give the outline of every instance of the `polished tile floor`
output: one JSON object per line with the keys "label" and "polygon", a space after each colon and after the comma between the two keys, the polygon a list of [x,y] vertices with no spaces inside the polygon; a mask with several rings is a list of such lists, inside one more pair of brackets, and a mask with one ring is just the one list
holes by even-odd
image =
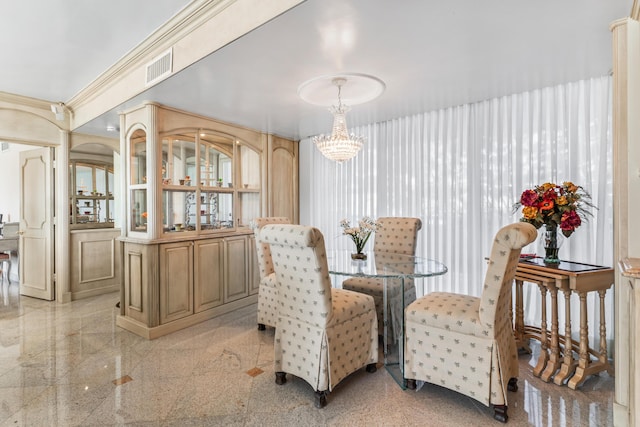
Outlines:
{"label": "polished tile floor", "polygon": [[[0,426],[96,426],[100,425],[181,426],[499,426],[490,409],[466,397],[428,383],[417,391],[402,390],[383,368],[372,374],[357,372],[342,382],[329,396],[327,406],[320,410],[314,408],[312,388],[295,377],[282,386],[274,384],[273,357],[273,328],[263,332],[257,331],[255,305],[152,341],[145,340],[115,326],[117,292],[66,304],[50,303],[17,295],[17,285],[4,280],[0,288]],[[519,391],[511,396],[508,426],[611,426],[614,379],[605,374],[591,378],[577,391],[545,383],[532,376],[533,355],[521,355]]]}

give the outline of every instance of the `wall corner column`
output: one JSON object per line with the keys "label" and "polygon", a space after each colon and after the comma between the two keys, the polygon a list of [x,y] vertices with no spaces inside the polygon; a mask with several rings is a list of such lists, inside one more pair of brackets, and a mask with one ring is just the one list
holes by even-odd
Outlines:
{"label": "wall corner column", "polygon": [[56,198],[55,213],[56,218],[55,225],[55,235],[57,252],[55,258],[55,266],[56,276],[55,286],[56,300],[60,303],[70,302],[72,298],[70,286],[70,265],[68,257],[63,255],[70,253],[69,224],[69,209],[68,205],[69,195],[69,162],[70,132],[61,129],[59,143],[55,150],[55,170],[56,188],[57,194]]}
{"label": "wall corner column", "polygon": [[[615,261],[630,257],[640,257],[640,241],[636,238],[640,233],[640,222],[629,221],[640,208],[640,203],[637,196],[640,192],[640,121],[632,119],[640,114],[640,22],[631,18],[625,18],[614,22],[611,26],[613,50],[613,170],[614,256]],[[634,329],[630,327],[630,320],[636,316],[630,312],[630,301],[633,291],[628,280],[624,280],[619,267],[616,269],[615,286],[615,370],[616,368],[614,411],[614,426],[633,426],[640,417],[639,391],[631,378],[636,378],[636,357],[631,350],[630,344],[633,340],[630,335]]]}

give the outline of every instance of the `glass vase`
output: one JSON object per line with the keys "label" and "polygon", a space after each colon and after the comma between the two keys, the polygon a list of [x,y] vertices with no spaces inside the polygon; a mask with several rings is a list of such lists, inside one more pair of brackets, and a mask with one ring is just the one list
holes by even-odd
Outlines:
{"label": "glass vase", "polygon": [[558,227],[555,225],[545,225],[545,230],[542,235],[542,242],[544,250],[544,264],[558,264],[561,262],[559,258],[559,251],[564,241],[564,236],[560,233],[558,233]]}

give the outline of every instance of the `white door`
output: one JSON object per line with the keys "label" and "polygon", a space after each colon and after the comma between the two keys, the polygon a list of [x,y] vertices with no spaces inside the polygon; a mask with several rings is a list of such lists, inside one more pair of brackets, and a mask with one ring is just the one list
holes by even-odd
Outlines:
{"label": "white door", "polygon": [[20,152],[20,227],[19,262],[20,294],[27,296],[48,300],[54,300],[53,263],[54,250],[53,218],[54,205],[52,185],[53,179],[52,148],[46,148]]}

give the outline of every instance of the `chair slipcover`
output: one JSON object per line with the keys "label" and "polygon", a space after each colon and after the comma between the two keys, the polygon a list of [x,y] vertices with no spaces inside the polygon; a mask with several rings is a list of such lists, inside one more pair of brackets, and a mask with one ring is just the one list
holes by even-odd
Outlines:
{"label": "chair slipcover", "polygon": [[260,329],[264,329],[264,326],[268,326],[275,327],[277,316],[277,291],[276,287],[275,276],[271,254],[268,244],[259,242],[259,233],[262,227],[269,224],[290,224],[289,218],[283,217],[265,217],[254,219],[252,225],[254,231],[256,247],[257,259],[259,268],[260,278],[257,314],[257,321]]}
{"label": "chair slipcover", "polygon": [[[421,227],[421,220],[417,218],[395,217],[385,217],[377,219],[378,227],[374,237],[374,249],[377,263],[385,263],[391,254],[415,255],[417,243],[417,234]],[[401,283],[400,279],[387,279],[388,292],[387,297],[387,312],[391,315],[390,324],[390,332],[394,342],[397,337],[404,308],[416,299],[416,293],[413,279],[404,279],[404,307],[401,306],[400,289]],[[365,278],[358,277],[346,279],[343,283],[343,289],[364,293],[372,296],[375,302],[378,320],[378,330],[382,335],[383,329],[384,312],[383,295],[383,279]],[[382,269],[382,264],[377,267]]]}
{"label": "chair slipcover", "polygon": [[278,294],[278,313],[274,343],[276,375],[285,372],[304,379],[318,392],[330,391],[346,376],[363,367],[376,363],[378,359],[377,320],[373,299],[369,296],[332,287],[329,275],[323,235],[317,228],[295,225],[267,225],[260,231],[260,240],[270,246],[275,271]]}
{"label": "chair slipcover", "polygon": [[[510,316],[511,294],[512,285],[522,247],[534,241],[537,235],[535,227],[525,222],[505,226],[495,235],[481,297],[441,292],[434,292],[418,299],[406,308],[404,377],[408,379],[424,381],[442,386],[466,395],[488,406],[493,404],[496,408],[496,418],[506,422],[507,389],[509,381],[514,378],[512,388],[517,389],[515,384],[518,374],[517,350]],[[499,412],[504,412],[501,419]]]}

